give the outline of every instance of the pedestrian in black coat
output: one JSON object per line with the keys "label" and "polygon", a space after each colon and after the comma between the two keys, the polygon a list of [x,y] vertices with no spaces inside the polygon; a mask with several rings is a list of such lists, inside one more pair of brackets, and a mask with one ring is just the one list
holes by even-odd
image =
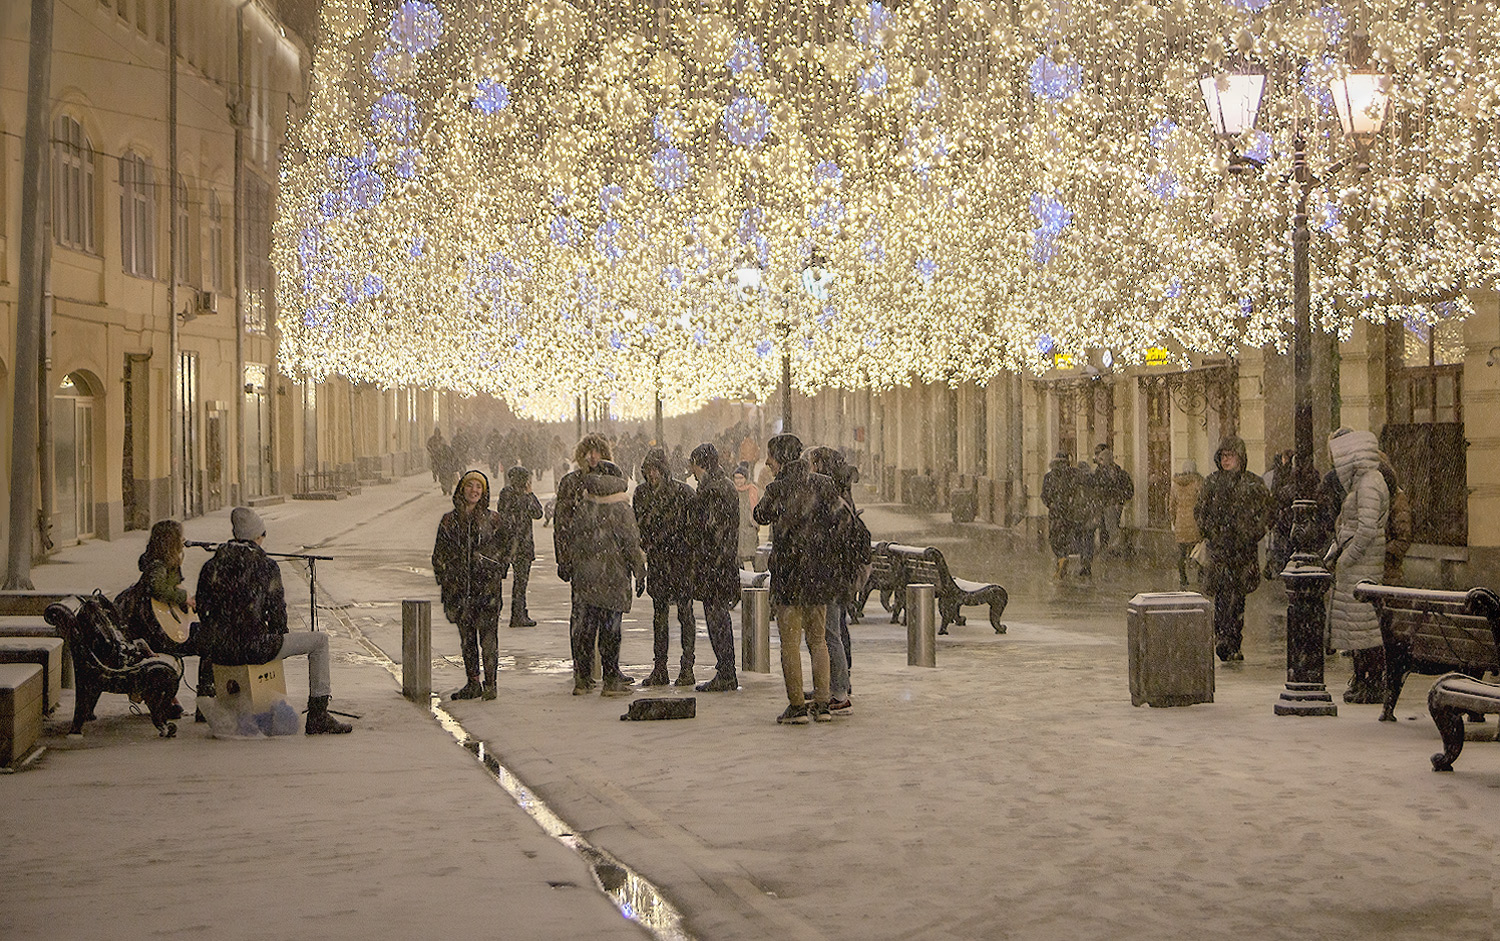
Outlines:
{"label": "pedestrian in black coat", "polygon": [[451,699],[497,698],[498,623],[502,600],[502,583],[512,548],[512,535],[498,512],[490,508],[489,480],[480,470],[469,470],[461,477],[452,497],[454,507],[439,523],[432,559],[434,575],[441,588],[441,599],[445,616],[457,626],[468,681]]}
{"label": "pedestrian in black coat", "polygon": [[1079,496],[1078,492],[1080,485],[1078,474],[1066,452],[1058,452],[1042,482],[1041,498],[1048,511],[1048,532],[1050,548],[1055,559],[1055,577],[1060,578],[1065,574],[1069,556],[1077,550],[1079,524],[1075,517]]}
{"label": "pedestrian in black coat", "polygon": [[1222,662],[1243,660],[1241,646],[1245,597],[1259,586],[1261,572],[1258,563],[1258,545],[1269,525],[1273,502],[1270,492],[1260,477],[1246,470],[1247,452],[1244,442],[1236,436],[1226,436],[1215,455],[1217,470],[1207,478],[1195,509],[1195,518],[1208,544],[1209,562],[1204,578],[1204,590],[1214,596],[1216,651]]}
{"label": "pedestrian in black coat", "polygon": [[738,599],[740,589],[738,559],[739,495],[721,466],[717,449],[709,442],[696,447],[690,454],[690,471],[697,481],[697,490],[689,503],[688,528],[693,540],[692,597],[703,603],[707,631],[716,659],[716,672],[712,679],[695,687],[700,692],[732,691],[738,688],[730,608]]}
{"label": "pedestrian in black coat", "polygon": [[661,686],[669,682],[667,663],[669,648],[671,607],[676,606],[681,639],[679,671],[676,686],[692,686],[694,681],[696,627],[692,602],[693,537],[689,529],[689,505],[695,495],[693,489],[684,482],[671,477],[667,458],[663,449],[653,448],[646,453],[641,466],[642,479],[633,496],[633,508],[641,543],[647,558],[647,590],[653,602],[653,669],[642,685]]}
{"label": "pedestrian in black coat", "polygon": [[533,521],[543,518],[543,510],[538,499],[532,491],[532,472],[524,466],[515,466],[506,471],[506,484],[497,496],[496,507],[510,536],[512,549],[509,562],[513,576],[510,628],[535,626],[537,622],[530,617],[527,602],[527,591],[532,564],[536,557],[534,548]]}

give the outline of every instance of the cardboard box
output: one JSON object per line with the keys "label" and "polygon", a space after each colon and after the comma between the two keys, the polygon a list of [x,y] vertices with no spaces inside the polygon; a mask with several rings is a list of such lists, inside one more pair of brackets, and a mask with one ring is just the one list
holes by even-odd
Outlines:
{"label": "cardboard box", "polygon": [[242,712],[257,714],[269,711],[277,701],[286,698],[286,688],[282,660],[276,660],[263,664],[228,666],[214,663],[214,672],[216,697],[223,706]]}

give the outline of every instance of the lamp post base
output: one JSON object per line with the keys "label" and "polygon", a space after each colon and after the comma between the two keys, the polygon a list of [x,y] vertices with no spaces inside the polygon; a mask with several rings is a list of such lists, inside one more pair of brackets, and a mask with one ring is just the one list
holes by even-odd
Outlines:
{"label": "lamp post base", "polygon": [[1337,708],[1323,683],[1300,683],[1288,682],[1274,708],[1274,713],[1279,716],[1337,716]]}

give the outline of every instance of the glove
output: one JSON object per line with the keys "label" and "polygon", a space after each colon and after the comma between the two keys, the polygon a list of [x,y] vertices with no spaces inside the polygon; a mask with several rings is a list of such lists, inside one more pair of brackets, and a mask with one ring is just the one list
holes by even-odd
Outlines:
{"label": "glove", "polygon": [[635,593],[638,598],[644,594],[646,586],[646,582],[644,576],[638,576],[636,579]]}

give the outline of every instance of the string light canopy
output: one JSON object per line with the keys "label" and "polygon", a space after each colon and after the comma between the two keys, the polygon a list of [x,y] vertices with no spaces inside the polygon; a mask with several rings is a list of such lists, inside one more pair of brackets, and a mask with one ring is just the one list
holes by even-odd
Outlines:
{"label": "string light canopy", "polygon": [[[1292,0],[1029,0],[1015,5],[965,0],[453,0],[326,0],[308,108],[291,132],[276,227],[283,367],[293,375],[495,392],[526,415],[565,417],[582,391],[623,417],[687,411],[714,397],[765,397],[776,387],[782,353],[792,356],[797,388],[882,388],[914,381],[986,381],[1002,369],[1046,370],[1060,353],[1080,362],[1099,349],[1126,366],[1166,347],[1178,357],[1284,342],[1290,314],[1290,141],[1300,127],[1315,165],[1343,156],[1339,120],[1388,123],[1368,144],[1369,172],[1314,194],[1313,289],[1320,326],[1345,332],[1356,316],[1424,322],[1467,313],[1465,290],[1494,284],[1500,253],[1492,207],[1500,175],[1496,136],[1500,23],[1489,5],[1389,0],[1331,5]],[[1225,174],[1234,154],[1253,161],[1253,173]]]}

